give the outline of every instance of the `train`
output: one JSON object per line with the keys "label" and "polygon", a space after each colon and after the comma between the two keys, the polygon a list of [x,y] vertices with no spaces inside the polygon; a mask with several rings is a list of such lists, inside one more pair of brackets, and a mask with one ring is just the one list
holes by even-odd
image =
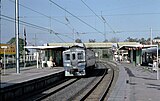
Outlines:
{"label": "train", "polygon": [[65,72],[65,76],[85,76],[87,75],[87,71],[96,67],[96,59],[95,52],[93,50],[87,49],[83,43],[75,43],[73,46],[68,49],[64,51],[63,52],[63,64]]}

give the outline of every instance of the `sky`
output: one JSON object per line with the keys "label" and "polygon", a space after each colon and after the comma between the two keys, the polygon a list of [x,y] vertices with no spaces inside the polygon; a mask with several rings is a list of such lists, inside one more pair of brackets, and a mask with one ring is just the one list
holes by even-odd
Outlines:
{"label": "sky", "polygon": [[[40,45],[48,43],[61,42],[73,42],[73,40],[78,38],[82,40],[82,42],[88,42],[90,38],[97,41],[95,42],[102,42],[106,39],[111,40],[116,37],[119,41],[123,41],[129,37],[134,38],[139,38],[137,39],[143,38],[148,39],[150,36],[150,27],[152,30],[152,34],[153,38],[159,36],[160,36],[160,0],[19,0],[19,13],[20,25],[19,36],[23,39],[24,29],[26,29],[27,39],[28,45]],[[15,37],[15,24],[13,19],[15,18],[15,5],[14,0],[1,0],[1,42],[4,43],[8,42],[12,37]]]}

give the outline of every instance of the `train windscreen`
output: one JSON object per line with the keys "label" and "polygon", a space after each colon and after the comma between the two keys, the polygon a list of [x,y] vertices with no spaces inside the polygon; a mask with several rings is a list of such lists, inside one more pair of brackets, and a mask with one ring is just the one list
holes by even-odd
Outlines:
{"label": "train windscreen", "polygon": [[70,54],[65,54],[65,60],[70,60]]}

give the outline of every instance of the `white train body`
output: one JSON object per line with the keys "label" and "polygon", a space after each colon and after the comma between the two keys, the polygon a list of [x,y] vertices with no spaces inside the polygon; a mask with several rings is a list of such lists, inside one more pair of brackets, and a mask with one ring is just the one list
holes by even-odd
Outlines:
{"label": "white train body", "polygon": [[95,53],[91,50],[87,49],[83,46],[84,47],[80,46],[76,46],[78,45],[74,46],[73,46],[69,49],[63,52],[63,63],[65,71],[65,76],[85,76],[86,74],[86,70],[94,67],[96,62]]}

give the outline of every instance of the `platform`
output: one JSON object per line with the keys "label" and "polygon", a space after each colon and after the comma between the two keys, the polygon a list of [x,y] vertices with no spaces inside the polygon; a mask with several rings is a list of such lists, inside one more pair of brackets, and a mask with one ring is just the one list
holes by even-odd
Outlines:
{"label": "platform", "polygon": [[159,94],[160,96],[160,80],[157,80],[157,73],[155,72],[153,72],[141,66],[135,66],[132,64],[122,63],[121,65],[119,62],[118,66],[119,70],[119,76],[115,86],[112,91],[108,100],[109,101],[159,101],[160,99]]}
{"label": "platform", "polygon": [[16,70],[15,68],[7,69],[6,68],[5,73],[4,75],[4,70],[1,71],[1,88],[5,88],[4,87],[13,85],[19,83],[26,82],[30,80],[37,79],[35,78],[40,78],[46,76],[56,73],[64,71],[63,67],[54,67],[52,68],[48,67],[38,68],[35,66],[30,66],[32,67],[27,67],[23,68],[25,67],[20,68],[20,73],[18,74],[17,75]]}

